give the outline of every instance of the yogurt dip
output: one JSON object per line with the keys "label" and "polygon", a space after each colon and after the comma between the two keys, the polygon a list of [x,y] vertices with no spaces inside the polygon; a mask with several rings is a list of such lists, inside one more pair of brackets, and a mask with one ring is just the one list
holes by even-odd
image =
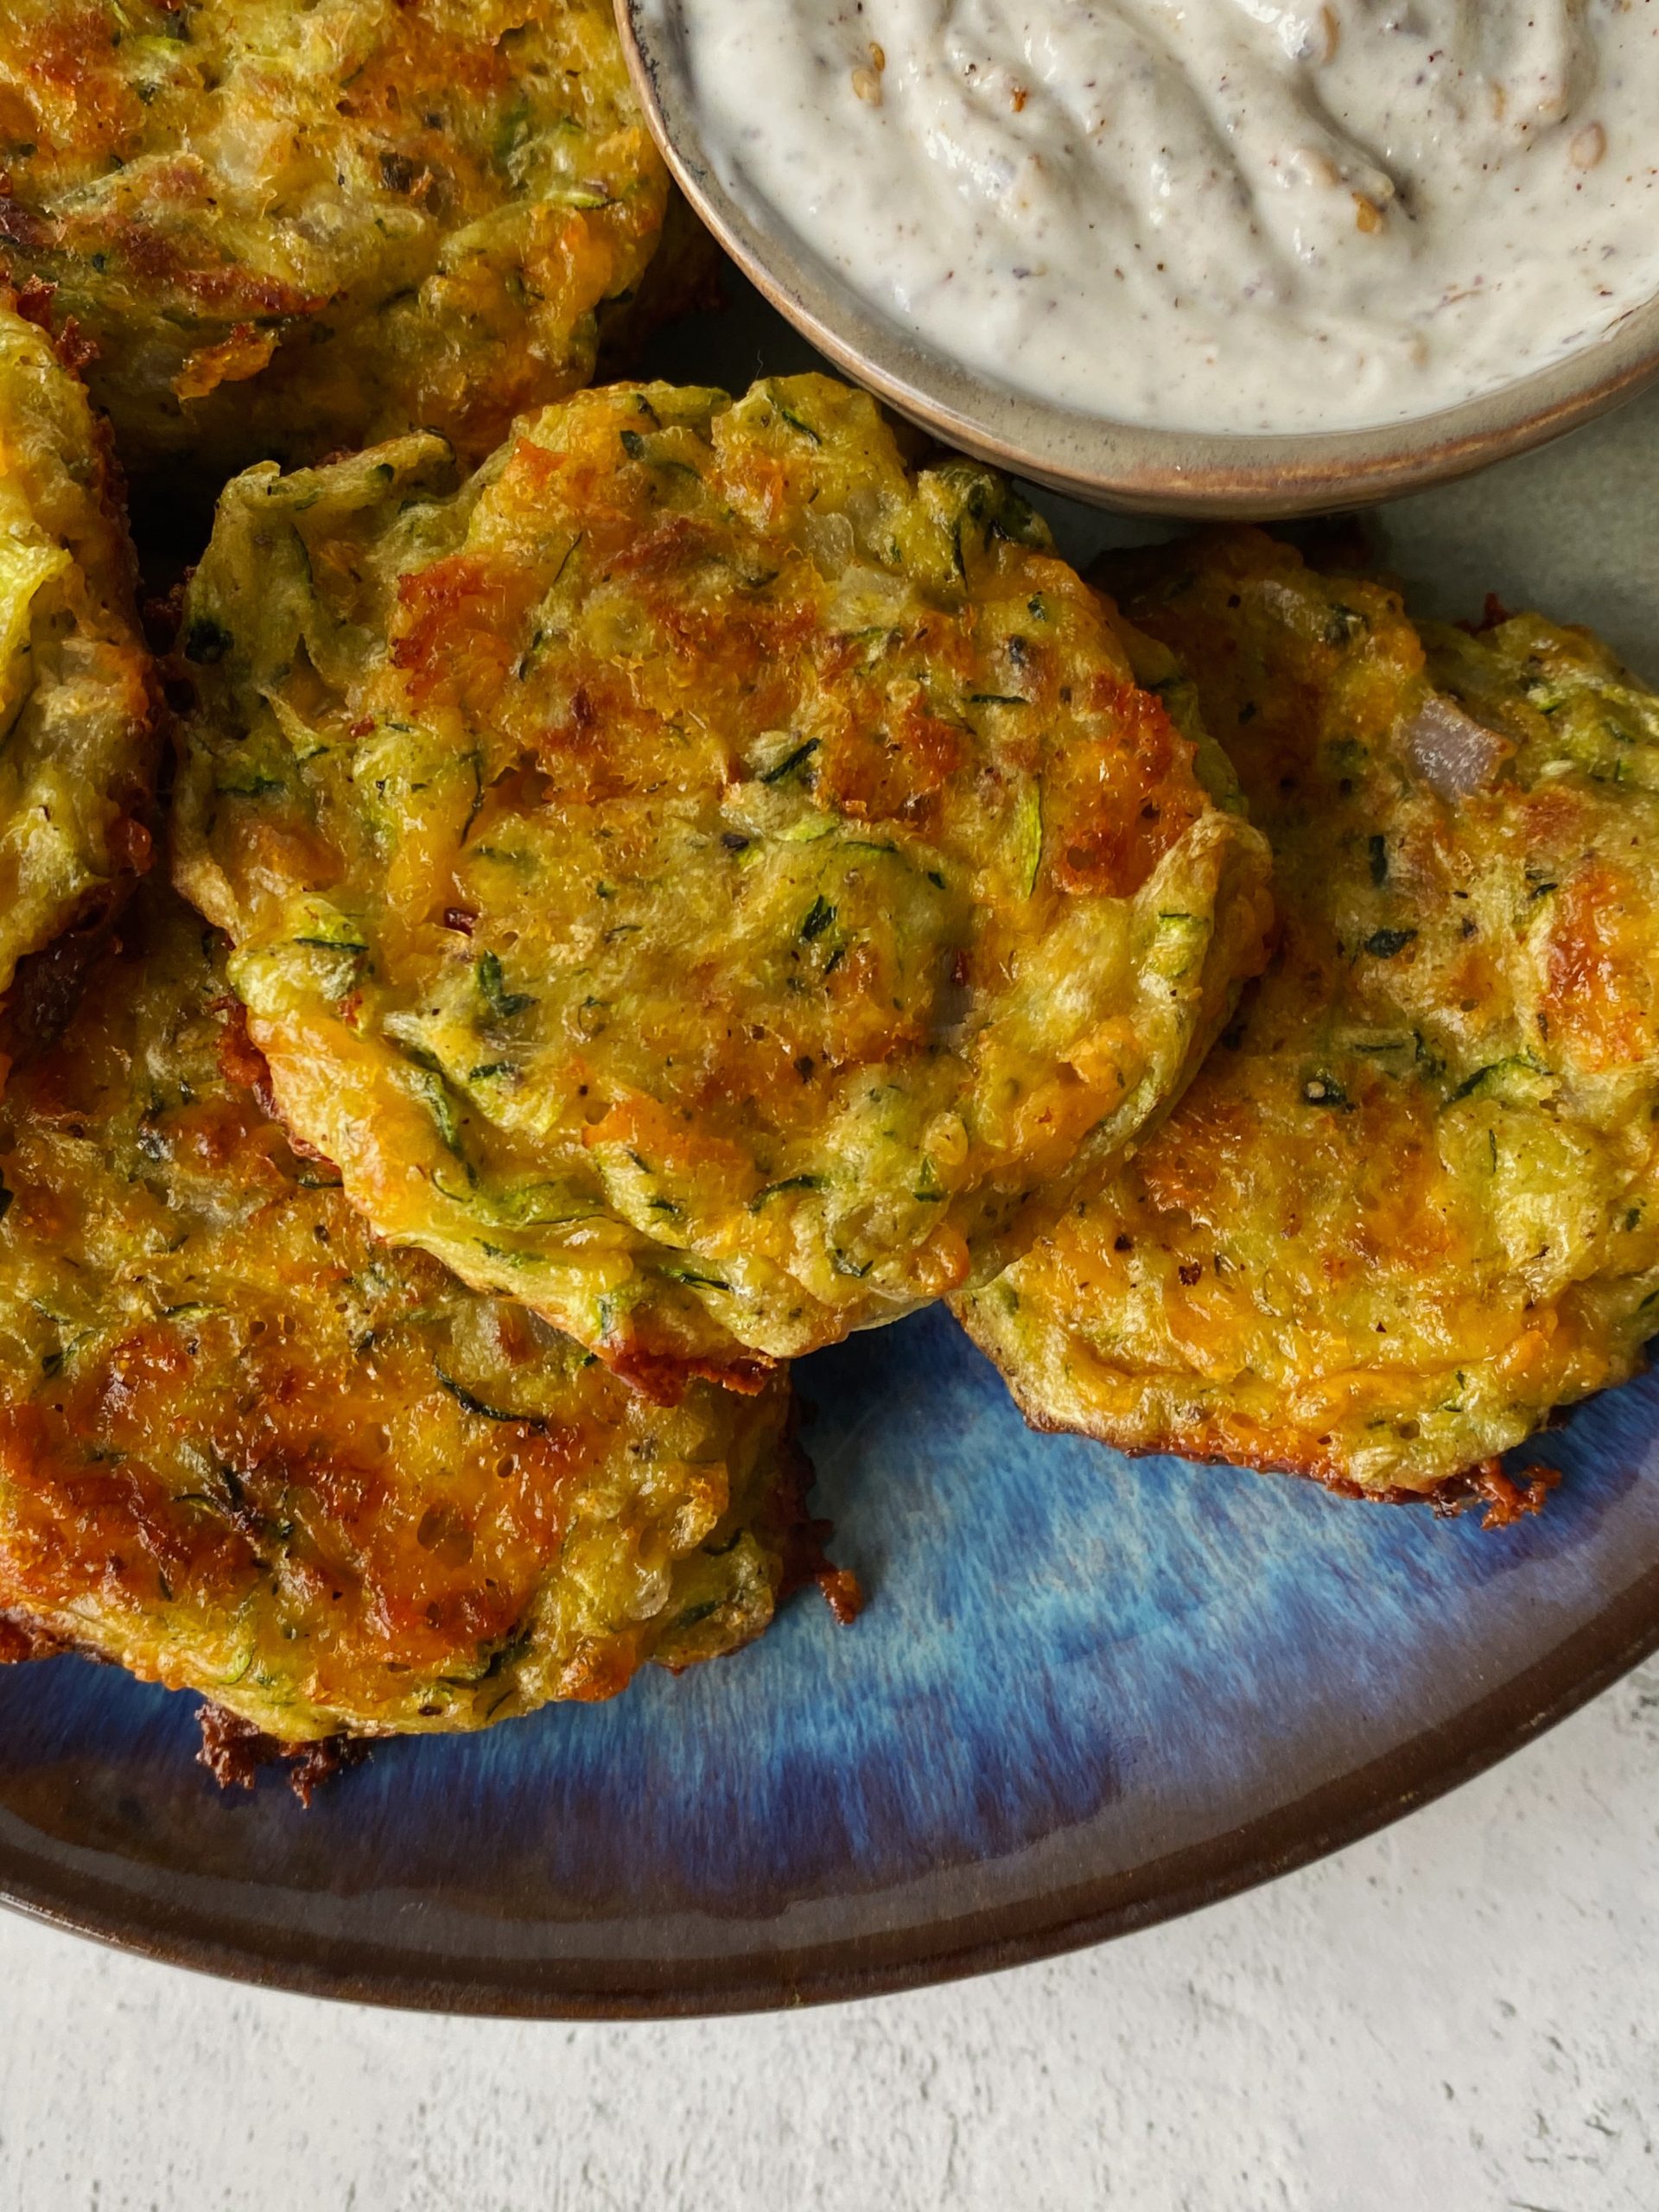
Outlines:
{"label": "yogurt dip", "polygon": [[769,204],[818,256],[893,320],[967,366],[1043,397],[1138,424],[1232,432],[1350,429],[1419,416],[1509,384],[1599,337],[1659,291],[1659,0],[1331,0],[1319,6],[1268,0],[678,0],[705,154],[735,198]]}

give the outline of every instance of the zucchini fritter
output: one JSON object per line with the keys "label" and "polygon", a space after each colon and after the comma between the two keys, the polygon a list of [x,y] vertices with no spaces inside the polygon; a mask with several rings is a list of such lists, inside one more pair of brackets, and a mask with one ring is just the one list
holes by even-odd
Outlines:
{"label": "zucchini fritter", "polygon": [[1161,701],[1135,686],[1122,640],[1030,511],[987,469],[953,460],[913,475],[872,401],[823,377],[760,384],[743,399],[658,385],[593,391],[519,425],[512,444],[459,490],[442,448],[410,439],[310,474],[253,469],[230,486],[188,602],[183,643],[199,686],[180,786],[181,883],[238,945],[232,967],[289,1125],[340,1163],[349,1193],[385,1236],[424,1246],[474,1283],[517,1294],[645,1389],[674,1389],[688,1365],[750,1386],[765,1368],[996,1271],[1084,1163],[1111,1155],[1179,1087],[1261,945],[1265,847],[1210,798]]}
{"label": "zucchini fritter", "polygon": [[610,1695],[648,1658],[677,1667],[741,1645],[767,1625],[800,1489],[785,1382],[749,1400],[698,1384],[671,1412],[652,1407],[518,1305],[469,1292],[424,1255],[393,1253],[366,1231],[327,1166],[296,1156],[256,1094],[264,1077],[202,922],[158,885],[129,908],[130,949],[110,951],[61,1037],[17,1058],[0,1110],[0,1643],[54,1640],[111,1658],[143,1677],[194,1688],[285,1743],[330,1735],[477,1728],[555,1700]]}
{"label": "zucchini fritter", "polygon": [[114,470],[85,391],[44,330],[19,313],[17,296],[0,283],[0,993],[9,988],[18,958],[42,947],[148,859],[149,838],[139,819],[153,765],[149,661],[136,628],[130,555]]}
{"label": "zucchini fritter", "polygon": [[1128,558],[1112,574],[1129,612],[1183,658],[1274,851],[1281,935],[1269,971],[1167,1122],[1001,1281],[963,1300],[961,1314],[1038,1426],[1084,1430],[1124,1449],[1231,1459],[1378,1495],[1422,1493],[1486,1465],[1564,1403],[1632,1374],[1659,1313],[1659,707],[1587,632],[1522,615],[1476,635],[1408,622],[1395,595],[1375,583],[1320,577],[1258,532],[1235,532]]}
{"label": "zucchini fritter", "polygon": [[0,265],[48,282],[100,349],[88,375],[133,471],[175,457],[217,478],[264,454],[300,460],[419,428],[440,432],[475,459],[501,441],[515,412],[576,389],[593,374],[600,309],[635,287],[658,240],[667,177],[632,97],[608,0],[0,0]]}

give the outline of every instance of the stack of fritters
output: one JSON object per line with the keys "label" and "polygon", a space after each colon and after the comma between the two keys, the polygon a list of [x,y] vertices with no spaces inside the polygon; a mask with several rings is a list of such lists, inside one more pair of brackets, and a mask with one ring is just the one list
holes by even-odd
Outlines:
{"label": "stack of fritters", "polygon": [[649,1656],[677,1667],[751,1637],[813,1555],[782,1360],[995,1273],[1180,1089],[1262,950],[1267,854],[1162,702],[1136,682],[1127,639],[1005,484],[965,462],[913,471],[868,398],[811,377],[724,394],[620,386],[531,416],[474,477],[428,435],[287,477],[257,467],[232,484],[185,607],[179,670],[189,684],[171,843],[205,920],[155,879],[66,990],[55,968],[26,972],[8,1014],[0,1163],[0,1619],[12,1655],[74,1645],[180,1685],[289,1745],[331,1734],[478,1726],[556,1697],[607,1694]]}
{"label": "stack of fritters", "polygon": [[267,1074],[223,974],[220,941],[158,878],[118,912],[150,854],[157,690],[133,613],[133,570],[109,437],[73,371],[85,365],[130,465],[207,487],[238,461],[428,428],[477,456],[504,435],[515,410],[586,381],[605,309],[634,295],[660,227],[666,179],[633,106],[607,9],[581,0],[509,10],[326,0],[321,6],[73,8],[38,2],[0,18],[0,252],[26,289],[0,316],[0,994],[23,958],[0,1042],[0,1657],[75,1646],[199,1690],[276,1739],[482,1724],[553,1698],[607,1695],[650,1656],[676,1668],[741,1643],[764,1627],[786,1581],[818,1564],[785,1378],[734,1396],[683,1376],[653,1404],[510,1299],[475,1294],[423,1255],[384,1245],[341,1196],[338,1173],[271,1119]]}
{"label": "stack of fritters", "polygon": [[473,1294],[429,1260],[382,1245],[342,1198],[334,1170],[293,1151],[264,1104],[265,1072],[225,980],[213,931],[157,876],[97,935],[149,850],[140,808],[153,764],[152,683],[132,615],[130,563],[103,443],[81,389],[41,331],[8,309],[0,320],[0,583],[7,633],[0,826],[7,871],[3,981],[21,961],[0,1042],[0,1657],[74,1646],[197,1690],[287,1744],[334,1733],[476,1726],[553,1698],[607,1695],[650,1656],[677,1667],[734,1647],[763,1629],[799,1545],[804,1482],[784,1380],[748,1399],[691,1382],[671,1408],[650,1405],[518,1305]]}
{"label": "stack of fritters", "polygon": [[[1292,1468],[1373,1496],[1506,1491],[1494,1459],[1565,1402],[1632,1371],[1659,1295],[1659,707],[1589,637],[1526,617],[1465,634],[1414,628],[1382,585],[1322,576],[1252,531],[1127,558],[1098,593],[1058,559],[1044,524],[988,468],[905,446],[868,397],[819,376],[761,381],[745,396],[643,383],[584,391],[607,322],[638,335],[698,259],[663,223],[667,181],[633,104],[606,2],[1,0],[0,313],[0,1658],[76,1647],[199,1692],[276,1743],[476,1726],[739,1647],[809,1573],[849,1609],[808,1521],[785,1362],[948,1297],[1034,1420],[1120,1444]],[[153,802],[160,691],[138,633],[116,462],[77,365],[149,487],[224,489],[169,665],[180,741],[170,821]]]}
{"label": "stack of fritters", "polygon": [[202,919],[152,877],[56,1039],[26,1041],[0,1107],[0,1606],[32,1633],[102,1654],[157,1681],[194,1688],[278,1738],[480,1726],[556,1698],[609,1695],[648,1657],[678,1667],[746,1642],[770,1619],[801,1488],[783,1378],[753,1399],[693,1382],[674,1408],[652,1405],[518,1304],[471,1292],[434,1262],[378,1241],[343,1197],[333,1170],[296,1154],[259,1099],[265,1077]]}
{"label": "stack of fritters", "polygon": [[1134,617],[1181,656],[1274,852],[1280,933],[1273,963],[1173,1115],[1128,1161],[1089,1184],[1060,1224],[997,1283],[964,1297],[960,1312],[1038,1426],[1080,1429],[1118,1446],[1287,1469],[1376,1495],[1429,1492],[1471,1471],[1502,1492],[1495,1461],[1560,1405],[1631,1374],[1659,1315],[1659,706],[1590,634],[1526,615],[1471,634],[1408,621],[1396,594],[1372,582],[1313,574],[1289,549],[1249,531],[1128,557],[1109,575]]}

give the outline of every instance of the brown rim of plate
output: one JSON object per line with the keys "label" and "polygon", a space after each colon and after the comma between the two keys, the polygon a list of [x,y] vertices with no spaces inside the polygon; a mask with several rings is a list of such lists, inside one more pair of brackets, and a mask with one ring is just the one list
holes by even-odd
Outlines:
{"label": "brown rim of plate", "polygon": [[779,312],[844,372],[944,442],[1016,474],[1089,503],[1156,514],[1250,518],[1286,517],[1376,502],[1455,479],[1543,444],[1618,404],[1659,375],[1659,297],[1629,312],[1604,339],[1499,391],[1405,422],[1351,431],[1270,435],[1186,433],[1117,423],[996,386],[904,331],[829,269],[753,195],[736,196],[715,174],[700,143],[688,60],[676,0],[613,0],[624,52],[650,128],[688,200],[740,268]]}
{"label": "brown rim of plate", "polygon": [[1046,1891],[1020,1903],[895,1932],[754,1957],[556,1961],[454,1961],[451,1970],[435,1971],[430,1954],[399,1954],[390,1946],[239,1924],[234,1915],[149,1901],[148,1911],[84,1867],[85,1853],[70,1846],[67,1862],[41,1870],[35,1854],[0,1847],[0,1901],[34,1918],[147,1958],[270,1989],[394,2008],[483,2017],[592,2020],[704,2017],[861,1999],[997,1971],[1106,1942],[1224,1900],[1360,1840],[1477,1776],[1567,1717],[1659,1648],[1659,1567],[1651,1568],[1605,1611],[1503,1687],[1393,1751],[1213,1840],[1117,1875]]}

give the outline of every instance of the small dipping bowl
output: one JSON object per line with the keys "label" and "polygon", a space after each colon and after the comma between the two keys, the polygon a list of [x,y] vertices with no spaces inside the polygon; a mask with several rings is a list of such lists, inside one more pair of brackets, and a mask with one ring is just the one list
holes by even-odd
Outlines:
{"label": "small dipping bowl", "polygon": [[907,332],[835,273],[759,194],[733,190],[717,173],[701,141],[695,89],[679,0],[614,0],[624,50],[651,129],[686,198],[735,263],[786,319],[851,378],[944,442],[1081,501],[1141,512],[1217,518],[1280,518],[1370,504],[1458,478],[1550,441],[1630,397],[1659,374],[1659,297],[1624,316],[1606,336],[1507,386],[1427,415],[1359,429],[1266,434],[1163,429],[1119,422],[1001,387]]}

